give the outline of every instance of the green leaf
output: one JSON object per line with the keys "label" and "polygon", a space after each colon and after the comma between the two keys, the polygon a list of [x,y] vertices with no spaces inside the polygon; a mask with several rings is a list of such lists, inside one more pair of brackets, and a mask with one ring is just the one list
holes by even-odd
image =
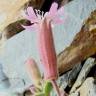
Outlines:
{"label": "green leaf", "polygon": [[52,89],[52,85],[50,81],[46,81],[48,82],[45,82],[43,92],[44,90],[45,96],[49,96],[50,93]]}
{"label": "green leaf", "polygon": [[42,92],[41,92],[34,94],[34,96],[44,96],[46,95]]}

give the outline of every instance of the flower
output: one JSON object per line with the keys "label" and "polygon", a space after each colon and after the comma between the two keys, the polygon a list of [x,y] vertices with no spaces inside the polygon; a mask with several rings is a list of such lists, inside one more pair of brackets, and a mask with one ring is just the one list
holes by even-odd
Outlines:
{"label": "flower", "polygon": [[[54,2],[51,6],[50,10],[44,14],[44,12],[39,11],[41,10],[36,10],[34,11],[32,7],[28,7],[27,10],[27,14],[24,15],[25,18],[29,20],[32,24],[33,25],[27,26],[22,26],[26,29],[32,29],[30,30],[37,29],[38,29],[39,33],[38,31],[38,45],[39,45],[38,47],[40,55],[40,57],[41,61],[44,66],[44,70],[45,70],[44,72],[45,76],[44,74],[45,79],[56,79],[58,74],[57,69],[57,62],[55,49],[53,37],[52,31],[52,27],[51,25],[53,21],[55,24],[59,24],[63,22],[62,21],[59,15],[63,13],[63,9],[62,11],[63,8],[62,8],[58,10],[58,4]],[[35,13],[36,11],[36,15]]]}
{"label": "flower", "polygon": [[[58,86],[57,85],[56,81],[55,81],[57,78],[58,77],[57,62],[55,47],[54,42],[52,31],[52,23],[59,24],[63,23],[62,22],[61,18],[58,16],[63,13],[62,9],[64,8],[59,9],[59,11],[57,10],[58,8],[58,4],[54,2],[51,7],[49,11],[44,14],[44,12],[42,12],[39,10],[35,10],[35,12],[34,11],[32,7],[28,7],[27,10],[27,15],[25,15],[25,19],[26,18],[33,24],[29,26],[23,26],[25,29],[29,29],[33,30],[34,29],[38,29],[39,33],[38,31],[38,46],[40,57],[41,63],[43,64],[44,70],[44,79],[48,81],[48,80],[50,81],[57,92],[58,96],[61,96],[61,94]],[[38,73],[35,77],[34,74],[34,72],[35,72],[36,72],[37,68],[36,71],[34,68],[36,67],[36,64],[34,60],[30,60],[26,63],[32,65],[29,65],[29,69],[32,76],[31,76],[34,80],[35,83],[35,79],[38,79]],[[35,71],[33,72],[32,69],[35,70]],[[36,12],[36,15],[35,13]]]}
{"label": "flower", "polygon": [[59,15],[63,13],[63,9],[62,11],[63,8],[60,8],[58,11],[58,4],[54,2],[51,6],[50,10],[48,11],[50,12],[46,12],[44,15],[44,12],[39,10],[34,9],[36,10],[34,11],[32,7],[28,7],[27,10],[27,14],[24,14],[24,17],[29,20],[32,24],[33,25],[27,26],[21,25],[26,29],[32,29],[30,30],[37,29],[38,28],[38,24],[42,22],[42,21],[45,17],[51,19],[54,23],[55,24],[61,24],[63,21],[60,17]]}

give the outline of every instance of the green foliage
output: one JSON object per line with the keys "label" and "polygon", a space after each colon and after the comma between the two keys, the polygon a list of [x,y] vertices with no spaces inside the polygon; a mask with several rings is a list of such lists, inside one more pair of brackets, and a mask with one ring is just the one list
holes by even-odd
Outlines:
{"label": "green foliage", "polygon": [[49,96],[49,95],[52,90],[52,85],[50,81],[46,81],[48,82],[45,82],[43,92],[44,90],[45,96]]}
{"label": "green foliage", "polygon": [[44,96],[46,95],[42,92],[38,93],[36,93],[35,96]]}

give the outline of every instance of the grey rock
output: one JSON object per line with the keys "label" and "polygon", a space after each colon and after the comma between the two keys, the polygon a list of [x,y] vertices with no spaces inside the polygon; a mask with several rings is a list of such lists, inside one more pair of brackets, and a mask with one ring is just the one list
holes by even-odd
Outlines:
{"label": "grey rock", "polygon": [[64,74],[60,77],[59,76],[58,82],[59,86],[64,89],[68,86],[71,87],[75,81],[77,76],[81,69],[82,67],[80,62],[79,64],[75,65],[77,66],[74,66],[72,70],[67,72],[68,73]]}
{"label": "grey rock", "polygon": [[0,95],[1,96],[24,96],[21,94],[16,94],[14,93],[12,94],[4,92],[5,93],[1,92]]}
{"label": "grey rock", "polygon": [[96,60],[93,58],[88,58],[85,63],[80,72],[77,79],[70,92],[71,93],[73,93],[77,88],[81,86],[81,84],[85,81],[86,77],[91,69],[96,63],[94,61]]}
{"label": "grey rock", "polygon": [[69,95],[70,96],[80,96],[80,93],[78,92],[76,92]]}
{"label": "grey rock", "polygon": [[96,80],[93,78],[90,78],[86,79],[86,80],[83,84],[80,89],[77,90],[79,91],[81,96],[96,96],[96,84],[93,82],[96,82]]}
{"label": "grey rock", "polygon": [[68,82],[69,87],[72,87],[73,83],[74,84],[77,77],[82,67],[81,63],[78,64],[74,67],[73,68],[69,75]]}
{"label": "grey rock", "polygon": [[[96,83],[93,82],[96,82],[96,80],[94,78],[90,77],[91,78],[87,78],[80,88],[79,88],[73,93],[68,96],[96,96]],[[76,94],[77,93],[79,94]]]}
{"label": "grey rock", "polygon": [[[3,68],[1,63],[0,65],[0,88],[2,91],[2,87],[5,88],[9,88],[10,84],[8,77],[7,77],[3,71]],[[4,81],[4,82],[3,83],[3,81]]]}
{"label": "grey rock", "polygon": [[68,85],[69,75],[71,71],[67,72],[66,74],[64,74],[60,77],[59,78],[57,81],[60,87],[61,88],[65,89]]}

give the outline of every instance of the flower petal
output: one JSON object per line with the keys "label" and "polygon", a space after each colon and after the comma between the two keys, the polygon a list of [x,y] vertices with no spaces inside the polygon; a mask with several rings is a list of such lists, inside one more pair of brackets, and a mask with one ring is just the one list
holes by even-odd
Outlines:
{"label": "flower petal", "polygon": [[24,12],[23,17],[30,21],[32,20],[32,18],[26,14]]}
{"label": "flower petal", "polygon": [[65,22],[68,18],[68,14],[64,9],[64,7],[62,7],[59,9],[58,10],[55,15],[56,16],[52,17],[53,22],[56,24],[61,24]]}
{"label": "flower petal", "polygon": [[65,7],[62,7],[58,9],[57,14],[62,15],[65,13],[64,8]]}
{"label": "flower petal", "polygon": [[27,30],[33,30],[37,29],[37,25],[35,24],[29,26],[21,25],[21,26]]}
{"label": "flower petal", "polygon": [[27,10],[27,14],[23,14],[23,15],[27,20],[31,21],[31,23],[39,22],[38,21],[38,19],[32,7],[28,7]]}
{"label": "flower petal", "polygon": [[32,18],[36,19],[37,17],[32,7],[28,7],[27,10],[28,16],[30,16]]}
{"label": "flower petal", "polygon": [[36,18],[32,18],[32,16],[30,16],[24,13],[23,16],[24,18],[28,20],[32,23],[38,22],[38,19]]}
{"label": "flower petal", "polygon": [[52,17],[53,16],[56,14],[58,6],[58,4],[54,2],[54,4],[53,2],[49,11],[49,13]]}

